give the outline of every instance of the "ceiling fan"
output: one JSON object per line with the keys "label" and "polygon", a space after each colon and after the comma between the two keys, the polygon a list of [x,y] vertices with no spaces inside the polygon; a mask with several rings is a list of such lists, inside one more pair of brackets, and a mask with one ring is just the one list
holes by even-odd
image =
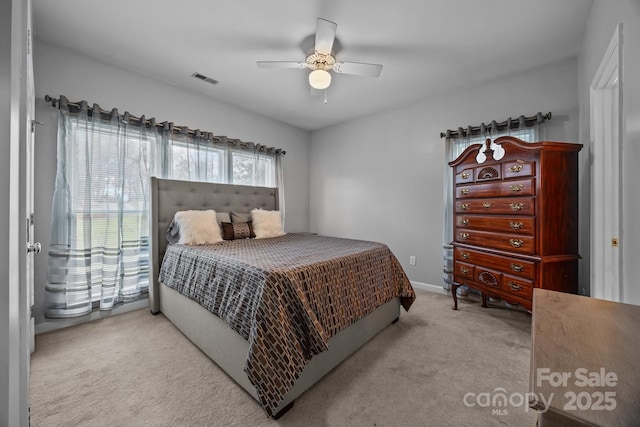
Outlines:
{"label": "ceiling fan", "polygon": [[315,38],[315,45],[314,52],[307,56],[306,61],[257,61],[258,68],[289,68],[308,69],[312,70],[309,74],[309,83],[312,88],[322,90],[328,88],[331,82],[331,75],[329,71],[346,74],[373,77],[378,77],[382,70],[383,66],[379,64],[375,64],[352,62],[337,62],[332,52],[337,28],[337,24],[332,22],[318,17]]}

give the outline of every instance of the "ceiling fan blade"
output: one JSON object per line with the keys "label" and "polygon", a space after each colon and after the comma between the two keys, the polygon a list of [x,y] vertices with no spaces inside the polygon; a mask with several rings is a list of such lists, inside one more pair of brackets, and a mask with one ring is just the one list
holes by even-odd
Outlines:
{"label": "ceiling fan blade", "polygon": [[307,68],[307,64],[305,62],[293,61],[257,61],[258,68],[289,68],[302,69]]}
{"label": "ceiling fan blade", "polygon": [[321,54],[326,55],[331,54],[336,33],[337,25],[336,23],[320,18],[317,19],[317,24],[315,40],[315,51]]}
{"label": "ceiling fan blade", "polygon": [[338,73],[357,75],[372,77],[378,77],[382,70],[383,66],[379,64],[358,63],[354,62],[338,62],[333,65],[333,70]]}

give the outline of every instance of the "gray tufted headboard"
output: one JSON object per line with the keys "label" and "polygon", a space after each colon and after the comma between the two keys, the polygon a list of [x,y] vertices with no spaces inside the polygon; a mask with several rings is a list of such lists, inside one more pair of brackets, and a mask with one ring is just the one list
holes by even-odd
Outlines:
{"label": "gray tufted headboard", "polygon": [[165,236],[168,227],[177,211],[188,210],[199,210],[212,209],[218,212],[239,212],[248,213],[255,208],[261,208],[267,210],[279,210],[278,188],[259,187],[174,180],[151,177],[150,186],[151,191],[150,208],[150,263],[149,304],[151,312],[156,313],[160,310],[159,303],[158,278],[160,265],[168,243]]}

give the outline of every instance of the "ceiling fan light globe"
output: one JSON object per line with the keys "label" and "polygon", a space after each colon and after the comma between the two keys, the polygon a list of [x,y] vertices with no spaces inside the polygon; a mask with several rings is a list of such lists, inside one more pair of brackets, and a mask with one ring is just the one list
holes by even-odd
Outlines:
{"label": "ceiling fan light globe", "polygon": [[312,71],[309,75],[309,82],[310,86],[316,89],[320,90],[325,89],[330,85],[331,81],[331,74],[325,70],[319,69]]}

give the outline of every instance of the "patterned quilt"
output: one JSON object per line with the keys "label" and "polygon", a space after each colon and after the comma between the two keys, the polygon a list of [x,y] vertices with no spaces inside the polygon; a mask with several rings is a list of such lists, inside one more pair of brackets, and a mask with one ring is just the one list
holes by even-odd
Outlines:
{"label": "patterned quilt", "polygon": [[327,342],[334,334],[372,312],[378,307],[396,297],[400,297],[402,306],[408,310],[416,296],[407,277],[397,259],[385,244],[305,234],[290,234],[275,238],[235,240],[200,246],[169,245],[160,270],[160,282],[191,298],[225,321],[250,343],[245,368],[247,376],[256,389],[263,407],[271,415],[313,356],[327,349]]}

